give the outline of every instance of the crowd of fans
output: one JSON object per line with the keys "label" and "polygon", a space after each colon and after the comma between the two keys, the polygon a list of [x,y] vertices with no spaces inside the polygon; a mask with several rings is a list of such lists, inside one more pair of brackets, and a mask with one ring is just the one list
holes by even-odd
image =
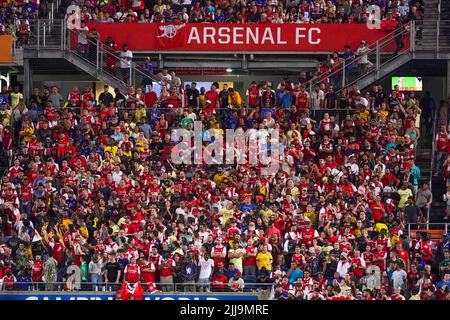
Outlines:
{"label": "crowd of fans", "polygon": [[[402,92],[376,86],[362,94],[356,86],[336,94],[331,83],[318,84],[310,95],[305,89],[304,73],[295,82],[286,78],[278,84],[253,82],[245,93],[213,83],[210,88],[196,88],[196,83],[185,83],[173,72],[163,68],[158,76],[165,79],[161,92],[154,92],[151,85],[110,93],[107,85],[98,97],[90,87],[81,90],[77,87],[65,98],[56,87],[35,89],[31,97],[23,97],[18,87],[2,89],[0,95],[2,152],[13,155],[11,165],[2,178],[0,205],[0,275],[2,290],[118,290],[122,283],[141,283],[146,292],[179,290],[186,291],[247,291],[273,288],[274,299],[422,299],[449,299],[449,234],[439,241],[431,240],[428,233],[417,232],[417,237],[409,237],[407,223],[414,229],[422,222],[433,199],[428,185],[420,185],[420,169],[415,162],[421,124],[427,120],[430,95],[419,98],[412,92]],[[193,121],[201,121],[205,147],[226,129],[246,131],[251,128],[280,131],[280,170],[271,176],[262,175],[264,165],[177,165],[170,160],[177,141],[172,141],[170,133],[179,128],[192,128]],[[79,274],[81,287],[75,285]]]}
{"label": "crowd of fans", "polygon": [[[395,21],[399,18],[404,22],[423,20],[423,0],[400,0],[396,1],[376,0],[298,0],[294,1],[264,0],[248,1],[244,0],[204,1],[178,0],[145,0],[123,1],[106,0],[98,1],[74,1],[62,1],[61,7],[66,9],[66,19],[71,20],[75,18],[87,22],[139,22],[143,23],[160,22],[204,22],[227,23],[364,23],[377,17],[370,8],[370,5],[379,5],[382,24],[395,26]],[[30,24],[38,18],[48,19],[52,2],[44,1],[28,0],[30,1],[0,1],[0,34],[13,34],[17,39],[19,45],[28,41],[31,29]]]}
{"label": "crowd of fans", "polygon": [[136,0],[131,2],[125,1],[118,2],[108,1],[102,1],[97,3],[87,2],[80,4],[73,1],[67,10],[67,15],[78,14],[82,20],[89,22],[140,22],[144,23],[159,22],[181,22],[244,23],[365,23],[374,17],[370,5],[376,5],[380,7],[381,18],[388,21],[401,17],[404,21],[421,20],[423,13],[423,1],[415,0],[402,0],[396,1],[374,0],[309,0],[287,1],[270,0],[240,1],[234,0],[216,1],[206,0],[202,1],[180,0],[165,1],[161,0],[152,1]]}

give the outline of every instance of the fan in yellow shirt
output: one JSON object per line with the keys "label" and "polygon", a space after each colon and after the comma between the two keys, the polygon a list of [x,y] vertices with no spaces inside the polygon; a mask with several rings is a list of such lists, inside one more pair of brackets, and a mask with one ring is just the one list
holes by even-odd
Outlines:
{"label": "fan in yellow shirt", "polygon": [[272,265],[273,259],[272,255],[267,249],[267,245],[264,245],[263,250],[259,252],[258,253],[256,257],[256,262],[258,270],[260,270],[263,268],[264,268],[269,271],[273,270],[272,269]]}
{"label": "fan in yellow shirt", "polygon": [[227,177],[228,176],[224,173],[222,168],[220,166],[218,169],[218,172],[214,175],[213,180],[216,185],[218,185],[222,184]]}
{"label": "fan in yellow shirt", "polygon": [[222,215],[222,226],[223,226],[227,225],[228,221],[232,218],[233,218],[235,210],[234,211],[233,204],[231,203],[229,203],[226,208],[223,208],[220,212],[221,217]]}

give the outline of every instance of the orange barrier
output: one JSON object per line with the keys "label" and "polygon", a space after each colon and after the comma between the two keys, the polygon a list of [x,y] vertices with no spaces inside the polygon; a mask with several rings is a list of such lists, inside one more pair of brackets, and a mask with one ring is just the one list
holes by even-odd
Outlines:
{"label": "orange barrier", "polygon": [[437,230],[429,229],[419,230],[413,229],[415,230],[410,230],[410,236],[411,238],[415,238],[417,233],[423,232],[424,233],[429,233],[430,235],[431,240],[440,240],[445,233],[445,230]]}
{"label": "orange barrier", "polygon": [[12,35],[0,35],[0,63],[12,63],[13,59],[12,50],[13,40]]}

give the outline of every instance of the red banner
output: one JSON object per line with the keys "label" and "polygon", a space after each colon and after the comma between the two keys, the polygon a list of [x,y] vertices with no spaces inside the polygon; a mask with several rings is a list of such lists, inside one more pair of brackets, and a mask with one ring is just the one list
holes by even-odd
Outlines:
{"label": "red banner", "polygon": [[343,51],[345,45],[350,45],[353,49],[357,48],[361,40],[366,40],[369,44],[374,43],[393,31],[389,29],[370,29],[364,24],[230,24],[188,23],[184,24],[122,23],[91,23],[88,27],[97,29],[101,36],[101,40],[105,41],[108,36],[112,37],[119,47],[126,43],[132,51],[211,51],[244,52],[324,52]]}

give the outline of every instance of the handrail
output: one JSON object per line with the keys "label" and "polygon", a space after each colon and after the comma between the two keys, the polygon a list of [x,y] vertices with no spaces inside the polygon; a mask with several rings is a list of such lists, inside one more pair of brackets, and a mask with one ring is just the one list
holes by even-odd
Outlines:
{"label": "handrail", "polygon": [[[432,149],[430,169],[429,185],[430,191],[433,197],[433,189],[432,180],[434,168],[435,161],[436,143],[435,138],[436,140],[436,123],[438,122],[437,115],[437,110],[435,109],[432,115],[433,126],[432,133]],[[430,221],[430,216],[431,206],[428,206],[427,215],[427,228],[429,227]]]}
{"label": "handrail", "polygon": [[[55,282],[32,282],[34,281],[26,282],[14,282],[13,284],[16,290],[7,290],[3,287],[11,283],[0,283],[0,293],[5,292],[17,291],[20,292],[33,292],[37,291],[42,292],[48,292],[55,291],[55,286],[58,290],[56,291],[71,292],[115,292],[120,289],[122,282],[118,283],[104,282],[94,282],[76,281],[74,279],[70,280]],[[159,291],[162,293],[178,292],[179,293],[184,291],[184,287],[193,287],[194,291],[185,291],[185,293],[198,293],[211,294],[216,292],[204,292],[198,291],[198,287],[207,287],[212,288],[213,282],[198,283],[196,280],[195,283],[180,283],[176,282],[170,283],[154,283],[152,284],[158,288],[165,287],[165,288],[170,287],[170,291]],[[265,283],[245,282],[244,280],[244,290],[239,292],[246,292],[245,288],[251,288],[255,290],[261,289],[264,290],[272,289],[275,284],[273,283]],[[17,290],[17,287],[28,287],[28,290]],[[228,287],[228,283],[225,283],[225,287]],[[147,284],[140,283],[145,286]]]}
{"label": "handrail", "polygon": [[[379,47],[380,43],[383,44],[387,41],[392,38],[392,35],[395,35],[396,30],[394,30],[375,41],[371,43],[366,47],[370,50]],[[311,79],[305,82],[305,86],[306,88],[309,84],[309,90],[308,90],[311,94],[311,88],[318,83],[312,85],[312,82],[316,79],[314,78]],[[338,69],[325,78],[326,79],[339,72],[341,72],[341,69]],[[347,68],[349,62],[345,61],[343,63],[343,69],[344,71],[346,66]],[[353,60],[354,60],[361,57],[356,56]],[[329,71],[327,71],[323,73],[327,73]]]}
{"label": "handrail", "polygon": [[[439,230],[444,230],[445,234],[448,234],[448,228],[449,224],[447,223],[426,223],[426,229],[421,229],[424,230],[430,230],[429,227],[430,225],[435,226],[443,226],[443,228],[441,229],[436,229]],[[408,235],[409,237],[411,234],[411,225],[414,225],[412,224],[419,226],[424,225],[420,223],[407,223]],[[414,229],[412,230],[416,230],[418,229]]]}
{"label": "handrail", "polygon": [[[116,54],[109,51],[107,48],[106,44],[98,40],[95,42],[89,39],[86,39],[88,44],[96,51],[96,56],[95,61],[91,61],[82,56],[75,50],[71,48],[71,36],[80,36],[76,30],[68,30],[68,35],[65,40],[66,40],[64,49],[74,54],[88,62],[92,65],[98,70],[106,73],[113,77],[117,80],[121,82],[125,86],[131,86],[135,84],[136,76],[137,74],[143,78],[147,78],[154,82],[160,83],[161,81],[152,74],[148,72],[135,62],[131,62],[130,72],[129,74],[128,83],[114,75],[109,71],[104,68],[103,63],[106,61],[105,58],[113,59],[118,62],[119,62],[123,59]],[[66,28],[65,23],[63,29]]]}
{"label": "handrail", "polygon": [[[344,61],[341,66],[332,72],[327,71],[308,81],[307,84],[309,83],[309,89],[310,95],[312,92],[312,88],[317,85],[321,83],[325,80],[329,81],[331,77],[339,75],[342,73],[342,87],[334,91],[338,93],[343,89],[352,85],[367,75],[373,72],[378,72],[381,66],[387,63],[385,60],[382,64],[380,58],[381,52],[381,48],[392,44],[398,36],[402,36],[402,37],[406,34],[411,34],[413,29],[411,26],[409,30],[403,30],[400,34],[396,30],[390,33],[390,38],[386,39],[386,37],[382,38],[384,40],[375,42],[375,47],[369,49],[364,55],[356,56],[349,61]],[[345,70],[348,67],[357,64],[361,59],[375,53],[376,57],[375,69],[373,69],[362,75],[349,83],[346,83]],[[409,53],[409,49],[404,51],[400,54]],[[324,77],[321,75],[327,75]]]}

